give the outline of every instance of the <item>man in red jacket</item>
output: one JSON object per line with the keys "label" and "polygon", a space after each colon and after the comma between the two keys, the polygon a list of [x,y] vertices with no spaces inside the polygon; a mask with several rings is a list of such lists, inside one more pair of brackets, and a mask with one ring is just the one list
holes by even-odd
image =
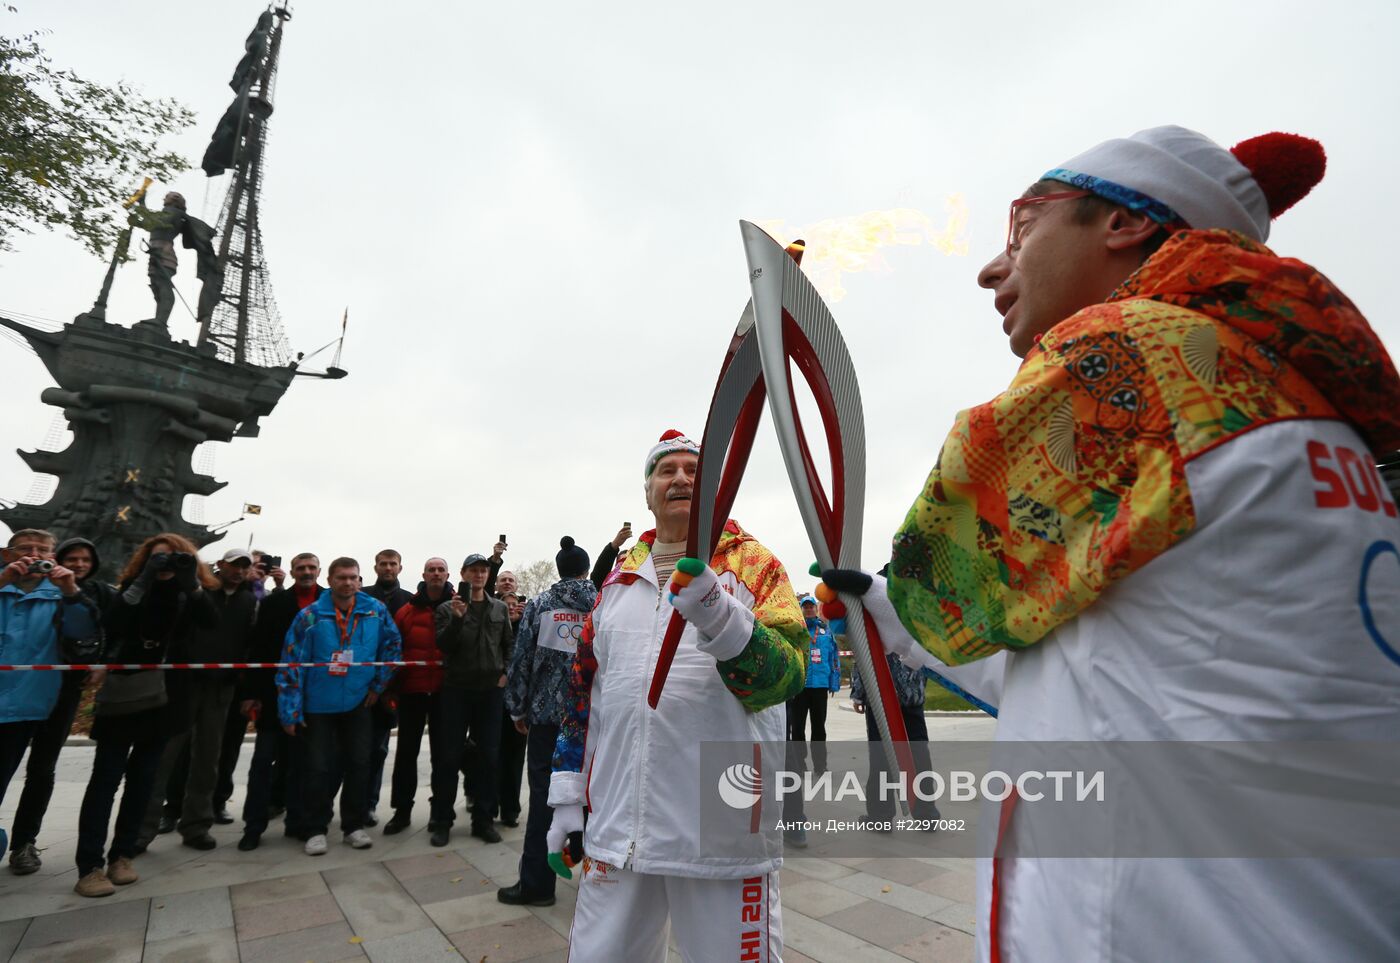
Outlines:
{"label": "man in red jacket", "polygon": [[[446,728],[440,721],[440,693],[443,677],[442,666],[412,666],[401,669],[395,683],[398,707],[398,737],[391,782],[391,805],[395,813],[384,827],[385,835],[397,834],[410,825],[415,793],[418,783],[418,759],[425,722],[429,722],[430,758],[435,761],[445,758],[441,741]],[[403,639],[403,660],[408,661],[439,661],[442,655],[436,644],[434,613],[438,606],[450,602],[455,593],[450,583],[450,573],[446,559],[435,557],[427,560],[417,592],[393,614]]]}

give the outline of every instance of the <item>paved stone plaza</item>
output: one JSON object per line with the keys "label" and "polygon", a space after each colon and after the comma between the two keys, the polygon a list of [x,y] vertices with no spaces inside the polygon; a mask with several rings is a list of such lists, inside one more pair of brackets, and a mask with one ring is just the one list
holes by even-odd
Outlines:
{"label": "paved stone plaza", "polygon": [[[524,828],[503,829],[504,843],[488,847],[471,837],[461,817],[447,849],[432,849],[426,834],[426,782],[420,790],[415,825],[393,838],[373,829],[374,848],[360,852],[343,845],[333,827],[328,855],[311,858],[274,823],[260,848],[251,854],[235,850],[242,824],[213,827],[220,847],[207,853],[182,847],[176,835],[162,836],[134,864],[143,879],[104,899],[88,900],[73,894],[77,814],[94,750],[70,745],[61,758],[56,792],[40,840],[45,865],[38,874],[19,878],[0,868],[0,961],[62,961],[302,963],[368,958],[375,961],[458,959],[492,962],[565,960],[576,888],[561,881],[556,906],[541,909],[507,906],[496,901],[496,888],[515,882]],[[786,961],[968,960],[973,958],[973,865],[966,858],[822,859],[789,856],[781,875]],[[982,715],[930,715],[931,740],[992,738],[995,723]],[[828,719],[829,739],[863,739],[864,723],[841,694]],[[0,825],[9,825],[19,794],[22,768],[0,813]],[[238,815],[251,745],[244,746],[232,809]],[[388,773],[379,816],[387,817]],[[419,770],[427,775],[426,745]]]}

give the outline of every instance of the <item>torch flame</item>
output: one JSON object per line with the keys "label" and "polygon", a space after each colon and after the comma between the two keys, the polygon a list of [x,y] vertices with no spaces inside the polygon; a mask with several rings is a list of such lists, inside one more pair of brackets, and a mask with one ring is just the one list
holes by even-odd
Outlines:
{"label": "torch flame", "polygon": [[781,220],[760,221],[758,225],[774,238],[801,237],[806,239],[807,252],[803,264],[804,271],[828,302],[840,301],[847,292],[841,282],[844,274],[893,270],[881,250],[893,245],[912,246],[932,245],[948,256],[966,256],[969,246],[965,233],[968,216],[966,202],[960,193],[949,194],[945,202],[946,222],[941,230],[936,229],[928,215],[916,209],[898,208],[827,219],[799,229],[791,227]]}

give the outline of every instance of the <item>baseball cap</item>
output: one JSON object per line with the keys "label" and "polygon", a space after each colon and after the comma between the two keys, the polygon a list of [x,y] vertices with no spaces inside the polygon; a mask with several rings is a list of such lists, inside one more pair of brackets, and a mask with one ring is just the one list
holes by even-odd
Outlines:
{"label": "baseball cap", "polygon": [[490,565],[489,559],[479,553],[471,553],[466,558],[460,567],[464,569],[474,564],[483,564]]}
{"label": "baseball cap", "polygon": [[224,553],[220,560],[222,563],[232,563],[241,560],[245,560],[251,565],[253,561],[251,554],[244,549],[230,549]]}

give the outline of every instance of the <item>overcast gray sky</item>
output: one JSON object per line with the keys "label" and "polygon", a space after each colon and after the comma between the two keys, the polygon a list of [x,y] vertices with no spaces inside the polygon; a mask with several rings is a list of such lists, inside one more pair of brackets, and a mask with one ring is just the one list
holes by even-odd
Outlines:
{"label": "overcast gray sky", "polygon": [[[1004,241],[1006,203],[1042,172],[1098,141],[1167,122],[1198,129],[1227,145],[1276,128],[1319,137],[1329,152],[1329,174],[1311,196],[1275,224],[1271,247],[1319,266],[1355,300],[1388,344],[1397,344],[1392,282],[1397,186],[1400,7],[1393,3],[1086,2],[1058,9],[1030,3],[447,3],[299,0],[285,35],[264,187],[263,232],[276,295],[293,349],[309,351],[333,338],[349,305],[343,382],[296,381],[257,439],[216,446],[215,475],[231,484],[203,505],[208,524],[235,518],[246,501],[265,506],[204,554],[248,541],[287,557],[302,549],[369,560],[383,546],[399,548],[412,575],[428,555],[446,555],[453,565],[508,533],[511,565],[552,556],[565,532],[594,552],[626,521],[649,528],[640,479],[644,453],[666,427],[700,436],[722,353],[749,291],[737,220],[777,220],[795,228],[881,209],[914,208],[943,230],[950,193],[966,206],[966,257],[926,244],[886,249],[884,270],[843,276],[844,298],[833,306],[861,378],[869,447],[864,560],[877,567],[958,410],[993,397],[1016,371],[989,294],[975,287],[976,270]],[[54,61],[100,81],[128,80],[150,95],[173,95],[197,111],[199,123],[173,144],[196,163],[230,95],[226,84],[262,4],[254,0],[17,0],[19,15],[0,15],[6,33],[41,26]],[[0,257],[0,309],[66,322],[91,304],[105,266],[62,235],[36,233]],[[778,553],[803,589],[811,554],[766,416],[733,516]],[[10,450],[39,447],[57,411],[37,401],[50,379],[36,358],[1,340],[8,385],[0,448],[0,496],[23,499],[35,478]],[[108,318],[126,324],[151,315],[143,264],[121,271]],[[172,184],[212,223],[228,179],[207,180],[197,169]],[[183,251],[178,285],[193,302],[193,259]],[[190,316],[176,313],[176,337],[194,338]]]}

